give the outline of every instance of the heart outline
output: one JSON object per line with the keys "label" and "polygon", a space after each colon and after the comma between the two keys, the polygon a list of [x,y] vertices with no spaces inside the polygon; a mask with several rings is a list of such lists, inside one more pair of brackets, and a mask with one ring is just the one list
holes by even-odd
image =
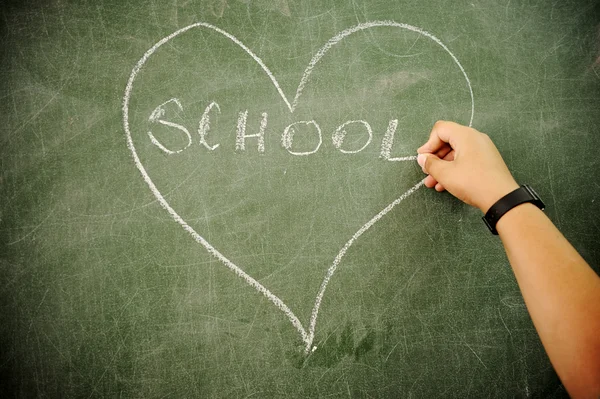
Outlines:
{"label": "heart outline", "polygon": [[[468,86],[471,102],[471,113],[468,126],[472,126],[474,114],[474,99],[471,83],[461,63],[445,44],[432,34],[418,27],[393,21],[372,21],[358,24],[339,33],[330,39],[312,58],[305,70],[296,91],[294,100],[290,103],[273,74],[260,58],[233,35],[211,24],[200,22],[189,25],[174,32],[160,40],[147,50],[131,71],[126,87],[122,105],[123,119],[123,126],[126,134],[127,144],[136,165],[146,183],[159,203],[187,232],[213,256],[248,284],[266,297],[280,310],[286,315],[291,323],[299,333],[304,344],[306,354],[317,349],[313,344],[320,305],[329,282],[347,251],[358,238],[397,205],[425,184],[424,179],[420,181],[387,206],[356,231],[337,254],[332,264],[328,269],[318,291],[311,313],[308,331],[289,307],[277,296],[238,266],[231,261],[192,228],[170,205],[162,195],[146,171],[138,155],[134,145],[129,125],[129,103],[135,78],[152,54],[165,43],[187,31],[193,28],[200,27],[211,29],[231,40],[255,60],[267,75],[292,114],[295,109],[304,88],[309,81],[312,70],[329,49],[346,37],[356,32],[375,27],[394,27],[404,29],[418,33],[432,40],[443,48],[451,57],[462,73]],[[414,155],[397,159],[400,160],[415,160]]]}

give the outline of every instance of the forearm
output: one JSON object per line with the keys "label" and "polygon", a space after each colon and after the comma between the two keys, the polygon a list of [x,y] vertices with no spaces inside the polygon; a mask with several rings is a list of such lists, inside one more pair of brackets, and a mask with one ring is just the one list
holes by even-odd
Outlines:
{"label": "forearm", "polygon": [[496,226],[503,243],[532,319],[552,363],[563,383],[573,397],[591,397],[596,398],[600,396],[600,279],[562,235],[545,214],[532,204],[524,204],[513,209],[503,216]]}
{"label": "forearm", "polygon": [[[504,245],[532,319],[553,365],[566,388],[573,397],[600,399],[600,279],[556,228],[543,212],[527,202],[514,208],[501,217],[496,226]],[[438,121],[434,126],[426,143],[418,149],[417,161],[428,176],[424,179],[425,186],[441,191],[445,189],[461,200],[480,209],[485,213],[498,199],[518,187],[497,149],[488,136],[474,129],[450,122]]]}

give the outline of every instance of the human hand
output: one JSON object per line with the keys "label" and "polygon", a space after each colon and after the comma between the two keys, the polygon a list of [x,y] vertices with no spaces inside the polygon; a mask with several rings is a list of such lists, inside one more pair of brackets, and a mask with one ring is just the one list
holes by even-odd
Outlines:
{"label": "human hand", "polygon": [[468,204],[476,207],[485,213],[497,201],[505,195],[519,187],[508,169],[496,147],[488,136],[472,128],[452,122],[437,121],[432,129],[429,140],[417,150],[418,154],[417,160],[424,172],[428,174],[424,181],[426,186],[440,192],[446,190],[459,199]]}

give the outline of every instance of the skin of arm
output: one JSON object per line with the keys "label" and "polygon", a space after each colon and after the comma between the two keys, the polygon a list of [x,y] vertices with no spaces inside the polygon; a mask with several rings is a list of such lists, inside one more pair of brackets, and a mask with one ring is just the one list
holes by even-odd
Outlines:
{"label": "skin of arm", "polygon": [[[533,322],[552,364],[565,387],[573,398],[600,398],[600,278],[590,267],[542,211],[532,204],[526,203],[513,208],[500,219],[496,226]],[[484,213],[500,198],[519,187],[513,178],[496,148],[488,136],[474,129],[450,122],[439,121],[435,124],[428,141],[418,149],[418,161],[426,174],[425,185],[438,191],[446,190],[463,201],[478,208]]]}

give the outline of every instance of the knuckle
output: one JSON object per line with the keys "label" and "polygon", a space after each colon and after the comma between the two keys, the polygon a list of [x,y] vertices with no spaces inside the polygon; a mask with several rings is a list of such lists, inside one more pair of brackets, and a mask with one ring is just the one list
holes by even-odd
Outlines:
{"label": "knuckle", "polygon": [[433,128],[436,129],[442,129],[447,126],[449,122],[448,122],[444,120],[439,120],[435,122]]}
{"label": "knuckle", "polygon": [[480,136],[484,143],[485,141],[486,145],[489,145],[491,142],[493,145],[493,142],[491,138],[487,134],[483,133],[481,133],[481,136]]}
{"label": "knuckle", "polygon": [[428,172],[431,164],[431,158],[429,157],[425,157],[425,159],[423,163],[423,169],[427,170]]}

